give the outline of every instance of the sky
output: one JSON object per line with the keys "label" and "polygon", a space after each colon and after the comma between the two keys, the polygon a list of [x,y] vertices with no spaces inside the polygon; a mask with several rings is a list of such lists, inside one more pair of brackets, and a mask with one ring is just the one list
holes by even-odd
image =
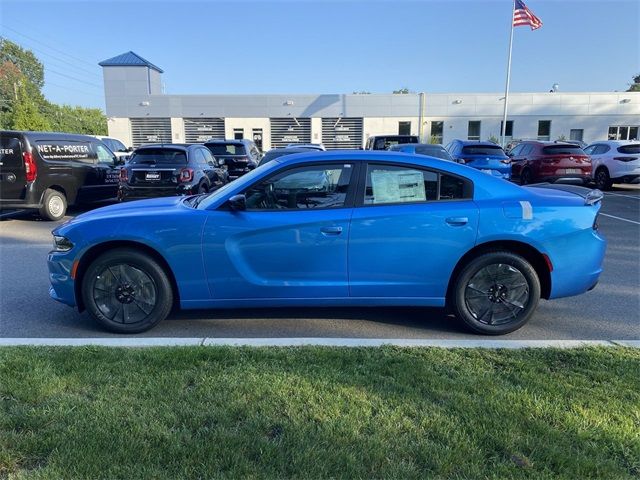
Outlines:
{"label": "sky", "polygon": [[[53,102],[104,108],[102,70],[96,63],[132,50],[164,70],[163,79],[166,93],[181,94],[317,93],[350,93],[357,90],[383,94],[404,87],[417,92],[504,92],[512,0],[386,1],[198,1],[61,1],[0,0],[0,34],[33,51],[45,65],[45,95]],[[514,32],[511,92],[547,92],[555,82],[561,92],[603,91],[625,90],[633,75],[640,72],[640,0],[527,0],[527,6],[542,20],[543,26],[535,31],[519,26]]]}

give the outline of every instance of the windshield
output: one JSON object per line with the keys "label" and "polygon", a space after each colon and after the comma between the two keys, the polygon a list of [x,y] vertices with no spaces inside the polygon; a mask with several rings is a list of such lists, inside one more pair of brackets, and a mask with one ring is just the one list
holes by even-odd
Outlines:
{"label": "windshield", "polygon": [[503,151],[501,147],[497,145],[494,146],[490,145],[478,145],[476,146],[464,146],[462,150],[462,155],[481,155],[506,156]]}
{"label": "windshield", "polygon": [[[213,203],[222,196],[226,194],[226,192],[238,186],[238,180],[226,184],[215,191],[209,194],[197,205],[197,209],[203,210],[208,208]],[[255,178],[259,177],[266,168],[270,168],[266,164],[262,164],[241,177],[241,181],[246,184],[245,182],[251,183]]]}
{"label": "windshield", "polygon": [[543,154],[552,155],[559,155],[563,154],[568,155],[577,155],[581,156],[585,155],[584,151],[580,147],[572,145],[556,145],[552,146],[548,146],[543,148]]}
{"label": "windshield", "polygon": [[227,143],[229,144],[219,143],[209,144],[205,145],[211,152],[214,156],[242,155],[246,155],[246,150],[244,144]]}
{"label": "windshield", "polygon": [[186,154],[183,150],[165,149],[143,149],[134,153],[129,162],[131,164],[187,164],[187,159]]}
{"label": "windshield", "polygon": [[448,160],[453,160],[448,153],[444,148],[440,147],[423,146],[415,147],[415,153],[419,154],[432,156],[443,159]]}

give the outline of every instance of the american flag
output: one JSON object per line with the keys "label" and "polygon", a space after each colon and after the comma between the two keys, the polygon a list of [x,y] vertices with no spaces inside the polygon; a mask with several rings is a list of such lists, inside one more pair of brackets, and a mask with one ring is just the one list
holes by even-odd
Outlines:
{"label": "american flag", "polygon": [[539,28],[543,25],[542,24],[541,20],[533,14],[533,12],[526,6],[522,0],[515,0],[515,4],[513,20],[513,26],[516,27],[521,26],[525,26],[529,25],[532,31]]}

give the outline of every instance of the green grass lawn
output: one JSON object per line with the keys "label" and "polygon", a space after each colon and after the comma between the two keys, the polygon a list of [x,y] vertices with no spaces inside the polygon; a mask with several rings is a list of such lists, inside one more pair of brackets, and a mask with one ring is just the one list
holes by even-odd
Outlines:
{"label": "green grass lawn", "polygon": [[619,479],[640,477],[640,350],[617,348],[565,350],[449,350],[430,348],[230,348],[219,347],[128,349],[82,348],[0,348],[0,478],[296,478],[523,478],[590,478]]}

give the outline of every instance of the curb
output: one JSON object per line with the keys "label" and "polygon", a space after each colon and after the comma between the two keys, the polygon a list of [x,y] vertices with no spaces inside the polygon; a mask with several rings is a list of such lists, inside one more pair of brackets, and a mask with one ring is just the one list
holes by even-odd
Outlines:
{"label": "curb", "polygon": [[224,338],[194,337],[189,338],[163,337],[146,337],[126,338],[113,337],[111,338],[0,338],[0,346],[94,346],[117,347],[165,347],[188,346],[240,346],[263,347],[290,347],[313,346],[342,347],[379,347],[385,345],[403,347],[469,348],[506,349],[541,348],[573,348],[599,346],[604,347],[621,347],[640,348],[640,341],[634,340],[499,340],[474,339],[454,340],[424,339],[393,339],[337,338]]}

